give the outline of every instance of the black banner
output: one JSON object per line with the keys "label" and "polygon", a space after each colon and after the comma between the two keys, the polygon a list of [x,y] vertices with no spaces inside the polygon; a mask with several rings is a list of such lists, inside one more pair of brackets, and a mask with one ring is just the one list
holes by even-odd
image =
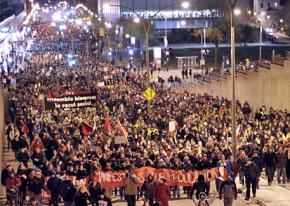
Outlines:
{"label": "black banner", "polygon": [[49,98],[51,97],[46,97],[44,101],[46,110],[63,109],[75,108],[88,107],[95,107],[96,102],[97,98],[95,94],[92,94],[88,95],[76,95],[59,97],[55,97]]}

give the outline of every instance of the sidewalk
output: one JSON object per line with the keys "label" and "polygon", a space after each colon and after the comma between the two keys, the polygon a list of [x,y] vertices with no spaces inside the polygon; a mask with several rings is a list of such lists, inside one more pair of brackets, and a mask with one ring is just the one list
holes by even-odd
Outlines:
{"label": "sidewalk", "polygon": [[[265,206],[289,206],[290,204],[290,191],[284,188],[279,186],[276,184],[275,183],[270,186],[268,184],[267,180],[262,178],[260,178],[260,185],[259,183],[260,189],[257,190],[257,192],[255,200],[256,200],[258,205]],[[246,188],[243,188],[242,191],[243,196],[245,196],[246,190]],[[237,187],[241,189],[241,185],[237,183]],[[252,192],[251,195],[252,197]]]}

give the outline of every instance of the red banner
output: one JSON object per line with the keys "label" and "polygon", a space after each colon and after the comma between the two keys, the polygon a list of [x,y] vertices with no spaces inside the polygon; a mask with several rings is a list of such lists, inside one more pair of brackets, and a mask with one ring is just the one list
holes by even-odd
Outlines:
{"label": "red banner", "polygon": [[[140,187],[149,175],[153,175],[155,181],[159,181],[160,179],[165,178],[169,186],[179,185],[180,186],[191,186],[197,181],[200,174],[204,175],[207,182],[214,180],[219,176],[218,168],[214,168],[206,170],[198,171],[197,170],[193,171],[176,170],[162,169],[157,169],[149,167],[141,167],[143,168],[136,169],[132,171],[138,180]],[[124,180],[126,175],[128,171],[108,172],[98,171],[94,174],[94,178],[100,183],[103,188],[116,188],[124,186]],[[227,174],[224,168],[224,176]]]}

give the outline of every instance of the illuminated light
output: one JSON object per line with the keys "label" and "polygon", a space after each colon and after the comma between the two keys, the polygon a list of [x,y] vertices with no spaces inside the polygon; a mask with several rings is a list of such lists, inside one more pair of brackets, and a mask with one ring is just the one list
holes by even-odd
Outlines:
{"label": "illuminated light", "polygon": [[131,37],[131,44],[134,45],[135,45],[136,41],[136,38],[135,37]]}
{"label": "illuminated light", "polygon": [[13,61],[13,59],[9,56],[7,60],[9,62],[7,63],[12,63]]}
{"label": "illuminated light", "polygon": [[133,49],[130,49],[129,51],[129,55],[131,55],[131,57],[134,53]]}
{"label": "illuminated light", "polygon": [[282,19],[280,19],[280,23],[283,23],[285,21]]}
{"label": "illuminated light", "polygon": [[56,23],[54,22],[53,21],[50,25],[54,27],[56,26]]}
{"label": "illuminated light", "polygon": [[235,15],[238,16],[241,14],[241,10],[239,9],[235,9],[234,12]]}
{"label": "illuminated light", "polygon": [[250,11],[249,9],[248,14],[251,15],[252,13],[251,9]]}
{"label": "illuminated light", "polygon": [[98,21],[102,21],[102,20],[99,16]]}
{"label": "illuminated light", "polygon": [[125,34],[125,36],[127,39],[131,37],[130,36],[129,34]]}
{"label": "illuminated light", "polygon": [[108,53],[108,56],[112,56],[112,52],[110,50]]}
{"label": "illuminated light", "polygon": [[60,25],[59,29],[60,27],[60,30],[66,30],[67,28],[67,26],[65,25]]}
{"label": "illuminated light", "polygon": [[106,27],[108,28],[112,28],[112,24],[110,23],[105,23]]}
{"label": "illuminated light", "polygon": [[72,58],[73,57],[72,54],[68,54],[68,58]]}
{"label": "illuminated light", "polygon": [[109,3],[105,3],[103,6],[103,10],[110,10],[110,4]]}
{"label": "illuminated light", "polygon": [[59,54],[58,58],[61,59],[62,59],[62,54]]}
{"label": "illuminated light", "polygon": [[186,21],[182,20],[184,21],[181,21],[181,25],[185,26],[186,25]]}
{"label": "illuminated light", "polygon": [[117,30],[116,28],[115,33],[118,34],[119,32],[118,28]]}
{"label": "illuminated light", "polygon": [[137,23],[141,22],[140,21],[140,18],[134,18],[134,22]]}
{"label": "illuminated light", "polygon": [[93,22],[89,21],[88,20],[87,25],[91,26],[93,24],[91,23]]}
{"label": "illuminated light", "polygon": [[267,17],[267,19],[270,19],[271,18],[268,14]]}
{"label": "illuminated light", "polygon": [[83,20],[81,19],[77,19],[76,22],[77,25],[82,25],[83,24]]}
{"label": "illuminated light", "polygon": [[9,27],[5,27],[1,29],[1,32],[5,33],[9,32],[10,28]]}
{"label": "illuminated light", "polygon": [[182,2],[181,7],[185,8],[185,9],[189,8],[190,5],[189,2]]}
{"label": "illuminated light", "polygon": [[52,17],[53,21],[60,21],[62,17],[61,16],[60,12],[55,12],[57,13],[54,13]]}

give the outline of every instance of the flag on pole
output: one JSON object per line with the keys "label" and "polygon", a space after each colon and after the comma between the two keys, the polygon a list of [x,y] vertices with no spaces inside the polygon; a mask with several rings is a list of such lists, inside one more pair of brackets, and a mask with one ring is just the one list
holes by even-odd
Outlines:
{"label": "flag on pole", "polygon": [[126,130],[121,124],[119,120],[117,120],[117,125],[116,126],[120,135],[120,137],[122,137],[125,143],[128,144],[129,143],[128,138],[128,134]]}
{"label": "flag on pole", "polygon": [[29,129],[27,125],[24,121],[25,120],[21,120],[21,129],[23,133],[28,134],[29,133]]}
{"label": "flag on pole", "polygon": [[87,136],[91,133],[93,132],[93,126],[92,126],[89,124],[85,122],[82,122],[82,129],[81,127],[83,136]]}
{"label": "flag on pole", "polygon": [[108,114],[106,114],[104,127],[104,131],[109,133],[110,132],[112,131],[112,127],[110,122],[110,118]]}
{"label": "flag on pole", "polygon": [[94,118],[93,131],[96,131],[97,126],[96,125],[96,116],[95,114]]}

